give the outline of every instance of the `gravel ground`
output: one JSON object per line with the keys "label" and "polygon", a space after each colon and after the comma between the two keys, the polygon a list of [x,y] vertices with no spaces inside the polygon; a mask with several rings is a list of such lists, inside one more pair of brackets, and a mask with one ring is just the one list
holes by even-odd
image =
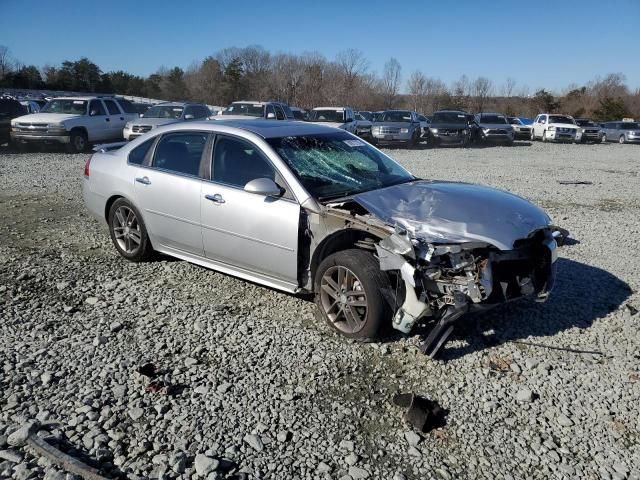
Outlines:
{"label": "gravel ground", "polygon": [[[80,192],[85,155],[51,153],[17,154],[0,149],[0,477],[63,479],[66,475],[22,445],[28,428],[113,478],[303,479],[560,478],[640,479],[640,372],[639,361],[640,205],[639,148],[631,145],[552,145],[522,142],[511,148],[416,150],[390,150],[391,155],[419,176],[483,183],[516,192],[544,207],[557,224],[570,230],[575,240],[560,249],[559,274],[553,297],[545,304],[517,303],[466,319],[438,361],[430,361],[418,352],[419,336],[393,338],[383,343],[361,344],[344,340],[315,318],[313,303],[169,258],[146,264],[131,264],[117,256],[106,230],[85,213]],[[390,398],[398,391],[421,393],[447,409],[446,424],[421,437],[411,433]],[[158,371],[154,384],[136,369],[151,361]],[[560,185],[557,180],[587,180],[593,185]]]}

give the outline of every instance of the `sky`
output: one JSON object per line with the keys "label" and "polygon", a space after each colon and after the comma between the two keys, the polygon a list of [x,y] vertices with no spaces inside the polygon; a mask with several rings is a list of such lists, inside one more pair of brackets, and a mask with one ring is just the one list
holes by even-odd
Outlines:
{"label": "sky", "polygon": [[50,1],[0,0],[0,44],[8,47],[13,57],[25,64],[56,64],[86,56],[104,71],[121,70],[145,76],[163,66],[184,68],[226,47],[260,45],[271,52],[300,53],[317,50],[330,60],[339,52],[348,48],[360,49],[369,61],[369,71],[381,72],[385,62],[393,56],[401,63],[404,82],[415,69],[450,84],[464,74],[471,78],[486,76],[499,88],[509,76],[516,80],[515,93],[525,84],[532,93],[539,88],[560,92],[571,84],[580,85],[607,73],[622,72],[631,88],[640,88],[640,0],[494,1],[332,0],[313,1],[251,0],[168,1],[164,0]]}

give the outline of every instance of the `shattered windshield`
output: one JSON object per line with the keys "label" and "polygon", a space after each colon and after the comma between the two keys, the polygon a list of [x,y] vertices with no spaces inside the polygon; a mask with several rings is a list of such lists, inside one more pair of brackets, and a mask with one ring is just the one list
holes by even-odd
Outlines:
{"label": "shattered windshield", "polygon": [[266,139],[268,142],[286,163],[310,194],[320,200],[342,197],[410,181],[416,179],[391,159],[366,143],[344,132],[303,136],[296,136]]}

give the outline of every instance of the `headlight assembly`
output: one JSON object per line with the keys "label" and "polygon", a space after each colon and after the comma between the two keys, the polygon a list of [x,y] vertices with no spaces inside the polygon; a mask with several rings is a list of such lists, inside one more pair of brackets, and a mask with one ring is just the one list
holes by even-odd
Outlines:
{"label": "headlight assembly", "polygon": [[409,132],[409,129],[407,128],[401,128],[400,130],[400,134],[401,133],[405,134]]}
{"label": "headlight assembly", "polygon": [[556,127],[554,126],[550,126],[549,125],[548,130],[551,131],[555,130]]}

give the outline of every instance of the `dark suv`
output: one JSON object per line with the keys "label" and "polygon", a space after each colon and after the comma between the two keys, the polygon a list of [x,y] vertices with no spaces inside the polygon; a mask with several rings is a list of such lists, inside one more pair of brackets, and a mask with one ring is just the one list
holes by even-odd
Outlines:
{"label": "dark suv", "polygon": [[472,138],[472,130],[478,129],[474,123],[472,115],[466,112],[457,110],[443,110],[434,113],[431,119],[431,124],[429,128],[429,143],[435,147],[442,145],[456,145],[467,146]]}
{"label": "dark suv", "polygon": [[0,98],[0,145],[1,145],[10,141],[11,121],[13,119],[19,117],[28,113],[27,109],[18,101],[12,98]]}

